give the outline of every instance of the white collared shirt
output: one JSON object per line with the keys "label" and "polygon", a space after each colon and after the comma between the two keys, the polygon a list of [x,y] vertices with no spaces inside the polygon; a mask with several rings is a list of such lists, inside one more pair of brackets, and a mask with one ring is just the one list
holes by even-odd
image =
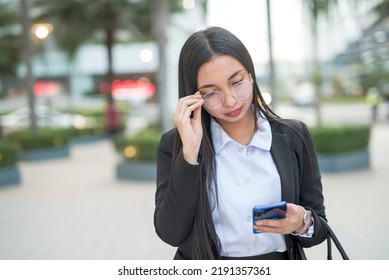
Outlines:
{"label": "white collared shirt", "polygon": [[276,251],[283,253],[286,249],[284,234],[266,233],[253,234],[252,207],[281,201],[281,184],[279,174],[270,152],[272,137],[270,123],[263,117],[259,117],[258,122],[258,128],[249,145],[245,146],[234,141],[213,118],[211,122],[211,130],[215,152],[218,190],[218,203],[216,203],[215,188],[210,195],[210,204],[216,231],[221,243],[221,256],[239,257],[260,255]]}

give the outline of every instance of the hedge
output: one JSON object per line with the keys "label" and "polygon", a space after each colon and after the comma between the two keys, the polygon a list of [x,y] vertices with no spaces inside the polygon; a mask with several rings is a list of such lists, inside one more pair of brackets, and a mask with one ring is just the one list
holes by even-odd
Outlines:
{"label": "hedge", "polygon": [[6,138],[18,144],[22,150],[27,150],[43,148],[50,147],[62,147],[67,145],[70,138],[69,133],[70,135],[69,129],[60,129],[42,128],[38,128],[34,134],[30,129],[25,129],[14,132],[7,135]]}
{"label": "hedge", "polygon": [[313,127],[310,129],[317,153],[322,154],[337,154],[359,150],[368,148],[371,131],[371,127],[368,125],[343,125],[339,126],[325,126]]}
{"label": "hedge", "polygon": [[156,130],[150,127],[148,127],[134,136],[129,136],[121,134],[117,136],[113,139],[115,148],[117,152],[121,154],[124,158],[129,159],[134,159],[144,161],[156,161],[157,148],[160,140],[161,134]]}
{"label": "hedge", "polygon": [[8,139],[0,139],[0,168],[3,167],[11,167],[16,165],[19,160],[19,154],[20,150],[17,144]]}

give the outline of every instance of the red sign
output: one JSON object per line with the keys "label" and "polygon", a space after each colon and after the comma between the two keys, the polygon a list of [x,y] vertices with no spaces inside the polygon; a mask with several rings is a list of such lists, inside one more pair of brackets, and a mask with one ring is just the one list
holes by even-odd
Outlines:
{"label": "red sign", "polygon": [[112,93],[115,98],[120,99],[128,99],[140,97],[147,98],[151,97],[155,92],[155,86],[151,82],[140,80],[135,81],[133,80],[115,80],[112,84]]}
{"label": "red sign", "polygon": [[54,82],[36,82],[34,86],[34,91],[35,95],[40,96],[51,96],[58,95],[60,92],[60,86],[58,83]]}

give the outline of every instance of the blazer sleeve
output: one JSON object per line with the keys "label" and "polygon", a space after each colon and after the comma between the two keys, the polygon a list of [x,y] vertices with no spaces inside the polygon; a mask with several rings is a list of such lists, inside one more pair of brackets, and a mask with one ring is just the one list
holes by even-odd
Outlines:
{"label": "blazer sleeve", "polygon": [[198,192],[201,164],[197,165],[190,165],[183,157],[181,150],[173,167],[172,164],[172,159],[174,142],[177,131],[174,129],[162,135],[157,151],[157,177],[156,182],[157,186],[155,200],[154,224],[156,232],[163,241],[173,246],[179,246],[189,237],[194,219],[198,197]]}
{"label": "blazer sleeve", "polygon": [[300,131],[302,128],[303,144],[301,147],[300,162],[300,177],[299,204],[307,209],[312,211],[312,215],[315,224],[314,229],[314,234],[313,238],[308,238],[298,237],[300,244],[304,247],[310,247],[319,244],[325,240],[327,236],[327,232],[322,220],[317,216],[326,217],[325,212],[324,199],[322,191],[322,187],[321,176],[318,164],[317,157],[313,141],[309,131],[307,127],[304,123],[300,122]]}

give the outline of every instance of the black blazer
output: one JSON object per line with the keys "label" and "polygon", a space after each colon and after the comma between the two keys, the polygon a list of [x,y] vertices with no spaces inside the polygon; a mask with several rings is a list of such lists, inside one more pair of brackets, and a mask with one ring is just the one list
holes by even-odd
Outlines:
{"label": "black blazer", "polygon": [[[290,259],[299,259],[296,241],[303,247],[309,247],[319,244],[327,238],[327,231],[318,215],[325,218],[325,209],[323,201],[321,178],[313,143],[307,127],[303,122],[288,120],[269,120],[272,132],[272,143],[270,151],[280,175],[282,192],[282,200],[299,205],[312,211],[314,222],[314,236],[310,238],[303,238],[290,235],[285,236],[287,250]],[[175,164],[172,168],[172,156],[174,144],[178,132],[175,128],[162,135],[157,154],[157,186],[155,202],[154,223],[156,232],[161,239],[167,243],[178,248],[175,259],[191,259],[191,246],[189,237],[193,223],[198,195],[198,188],[201,164],[197,165],[191,165],[185,161],[181,150]]]}

